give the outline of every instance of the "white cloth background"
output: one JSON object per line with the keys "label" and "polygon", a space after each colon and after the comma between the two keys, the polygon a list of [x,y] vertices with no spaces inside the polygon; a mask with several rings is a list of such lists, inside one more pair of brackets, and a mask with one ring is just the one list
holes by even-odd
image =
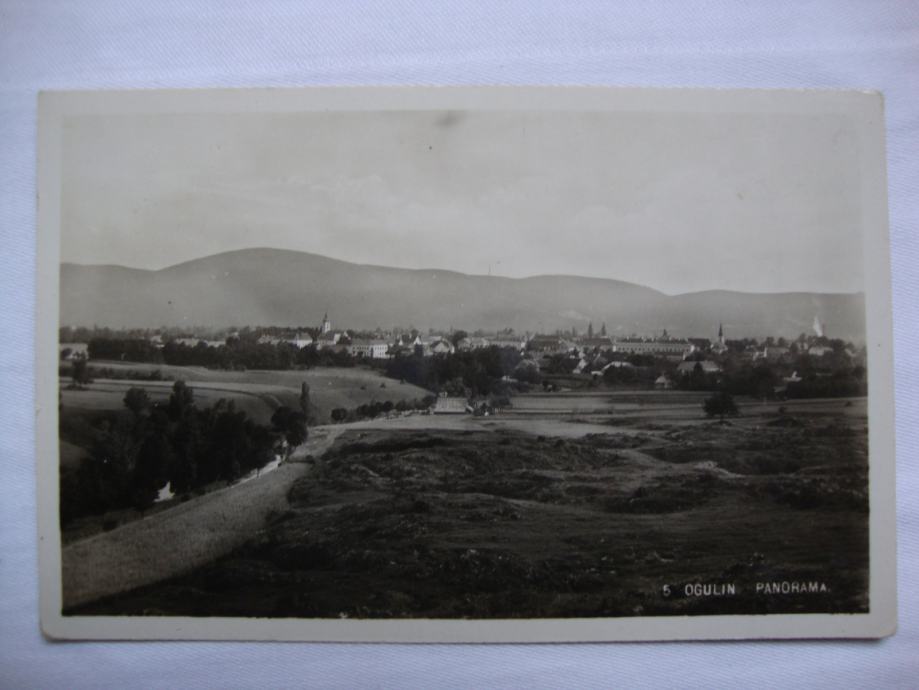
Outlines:
{"label": "white cloth background", "polygon": [[[0,377],[0,685],[5,688],[240,687],[611,687],[916,687],[919,682],[919,640],[917,468],[919,397],[919,344],[916,330],[919,240],[919,4],[901,0],[851,2],[832,0],[773,2],[586,2],[482,1],[361,3],[356,2],[117,0],[0,0],[0,320],[3,336]],[[33,427],[33,355],[35,225],[35,108],[38,89],[368,84],[492,84],[496,83],[743,87],[850,87],[880,89],[886,94],[897,379],[898,491],[900,633],[883,642],[788,642],[503,646],[377,646],[209,643],[48,643],[40,636],[38,624]]]}

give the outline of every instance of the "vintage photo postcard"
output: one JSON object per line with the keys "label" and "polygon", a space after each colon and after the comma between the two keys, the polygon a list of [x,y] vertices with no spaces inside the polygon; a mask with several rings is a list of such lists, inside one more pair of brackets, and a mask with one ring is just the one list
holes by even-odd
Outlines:
{"label": "vintage photo postcard", "polygon": [[213,639],[405,642],[529,642],[886,636],[896,627],[893,390],[883,104],[880,94],[848,91],[736,91],[502,87],[47,93],[40,95],[37,380],[41,617],[44,634],[55,639]]}

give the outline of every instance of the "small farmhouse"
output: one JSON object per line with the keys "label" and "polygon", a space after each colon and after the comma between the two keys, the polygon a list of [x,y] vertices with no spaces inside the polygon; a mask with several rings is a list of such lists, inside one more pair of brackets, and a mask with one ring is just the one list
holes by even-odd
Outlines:
{"label": "small farmhouse", "polygon": [[654,383],[655,390],[669,390],[673,388],[673,383],[671,379],[663,373],[662,375],[657,378]]}
{"label": "small farmhouse", "polygon": [[447,339],[434,339],[425,346],[426,351],[432,354],[452,354],[455,350],[454,346]]}
{"label": "small farmhouse", "polygon": [[308,333],[302,332],[298,332],[285,340],[287,342],[293,345],[299,349],[313,344],[313,338]]}

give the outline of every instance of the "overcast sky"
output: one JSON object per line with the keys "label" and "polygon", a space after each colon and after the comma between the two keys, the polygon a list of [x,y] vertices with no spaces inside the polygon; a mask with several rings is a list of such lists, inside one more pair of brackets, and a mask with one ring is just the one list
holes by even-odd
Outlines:
{"label": "overcast sky", "polygon": [[863,290],[857,151],[854,135],[843,119],[828,115],[727,115],[672,113],[541,113],[481,112],[428,112],[89,116],[69,119],[63,133],[62,260],[157,268],[224,251],[259,246],[295,249],[355,262],[519,277],[543,274],[569,274],[620,279],[675,293],[717,288],[764,292],[793,290],[847,292]]}

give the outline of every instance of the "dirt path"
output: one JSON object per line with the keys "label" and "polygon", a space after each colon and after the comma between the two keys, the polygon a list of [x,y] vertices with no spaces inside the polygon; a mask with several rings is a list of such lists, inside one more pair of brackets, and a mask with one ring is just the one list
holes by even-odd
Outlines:
{"label": "dirt path", "polygon": [[68,545],[62,549],[63,606],[69,607],[182,574],[223,555],[245,542],[264,525],[269,512],[286,510],[288,489],[295,480],[309,472],[311,465],[301,461],[307,456],[320,457],[344,429],[333,427],[310,428],[310,439],[293,454],[291,461],[256,479],[209,493],[143,519],[128,523],[120,527]]}

